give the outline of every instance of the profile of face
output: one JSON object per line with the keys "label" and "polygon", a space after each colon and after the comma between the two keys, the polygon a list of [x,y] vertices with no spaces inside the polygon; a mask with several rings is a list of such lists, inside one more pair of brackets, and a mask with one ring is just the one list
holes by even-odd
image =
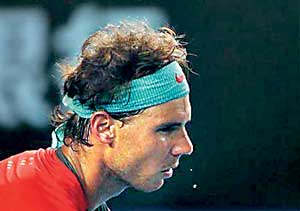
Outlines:
{"label": "profile of face", "polygon": [[142,191],[149,192],[159,189],[164,183],[164,179],[171,178],[174,169],[179,166],[179,160],[182,155],[190,155],[193,150],[193,146],[186,131],[185,126],[191,119],[191,106],[188,96],[182,98],[173,100],[166,103],[148,108],[140,114],[133,117],[121,127],[116,128],[116,134],[113,146],[106,155],[106,164],[122,182],[129,186]]}

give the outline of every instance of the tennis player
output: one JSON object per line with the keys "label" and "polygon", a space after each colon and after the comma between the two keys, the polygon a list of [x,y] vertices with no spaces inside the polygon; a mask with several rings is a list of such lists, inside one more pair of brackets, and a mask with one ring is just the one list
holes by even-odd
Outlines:
{"label": "tennis player", "polygon": [[173,171],[179,164],[179,160],[182,155],[190,155],[194,149],[184,126],[191,120],[191,107],[189,97],[190,90],[186,78],[189,68],[186,49],[182,43],[182,36],[177,36],[174,31],[166,26],[156,31],[143,22],[125,22],[118,25],[109,25],[93,34],[84,42],[76,66],[65,63],[59,64],[64,82],[62,90],[62,104],[57,106],[52,115],[52,121],[55,128],[52,134],[52,148],[27,151],[10,157],[0,162],[0,188],[1,210],[12,211],[20,210],[41,211],[64,211],[109,210],[105,202],[130,187],[146,192],[155,191],[162,187],[165,179],[172,177]]}

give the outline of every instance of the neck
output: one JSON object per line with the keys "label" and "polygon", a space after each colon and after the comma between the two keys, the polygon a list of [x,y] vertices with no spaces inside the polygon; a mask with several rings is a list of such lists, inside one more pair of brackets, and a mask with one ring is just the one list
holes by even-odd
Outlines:
{"label": "neck", "polygon": [[111,198],[118,195],[127,188],[127,185],[116,176],[110,169],[106,167],[101,156],[101,152],[97,152],[91,147],[81,146],[75,151],[70,147],[62,146],[62,151],[63,155],[67,158],[70,163],[75,170],[78,176],[88,203],[88,209],[92,210],[96,208]]}

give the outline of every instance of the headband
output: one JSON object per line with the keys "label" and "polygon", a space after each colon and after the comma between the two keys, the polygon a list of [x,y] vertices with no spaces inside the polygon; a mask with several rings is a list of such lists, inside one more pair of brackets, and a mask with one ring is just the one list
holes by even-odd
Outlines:
{"label": "headband", "polygon": [[[95,111],[104,110],[110,113],[128,112],[143,109],[168,102],[169,101],[183,97],[190,93],[189,86],[182,70],[178,62],[174,61],[163,67],[154,73],[131,81],[128,89],[120,90],[109,104],[94,105],[96,109],[92,109],[89,105],[91,103],[81,104],[78,99],[71,98],[66,95],[63,98],[63,104],[79,116],[85,118],[90,118]],[[52,147],[55,148],[62,145],[64,137],[64,130],[65,124],[63,123],[54,130],[52,134]]]}

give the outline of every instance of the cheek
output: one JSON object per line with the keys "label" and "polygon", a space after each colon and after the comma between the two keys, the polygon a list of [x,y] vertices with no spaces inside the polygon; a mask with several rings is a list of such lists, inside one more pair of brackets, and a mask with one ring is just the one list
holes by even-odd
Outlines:
{"label": "cheek", "polygon": [[161,142],[166,142],[167,140],[167,138],[165,137],[160,137],[159,140]]}
{"label": "cheek", "polygon": [[149,152],[151,151],[150,140],[149,136],[142,131],[136,130],[136,132],[134,133],[130,131],[123,130],[119,135],[117,142],[113,150],[114,152],[114,158],[115,165],[116,165],[121,169],[135,168],[144,158],[146,156],[147,156],[152,153]]}
{"label": "cheek", "polygon": [[132,128],[130,127],[122,129],[119,134],[117,142],[115,146],[114,153],[115,157],[114,161],[119,169],[127,170],[134,169],[138,169],[143,168],[143,170],[156,168],[161,166],[167,158],[170,150],[170,141],[171,137],[166,135],[159,134],[154,131],[150,129],[145,128],[145,124],[137,127]]}
{"label": "cheek", "polygon": [[145,153],[145,164],[146,162],[149,168],[150,168],[159,166],[164,164],[165,160],[169,157],[168,156],[170,149],[170,143],[167,136],[155,135],[155,143],[154,141],[151,145],[147,146],[147,153]]}

